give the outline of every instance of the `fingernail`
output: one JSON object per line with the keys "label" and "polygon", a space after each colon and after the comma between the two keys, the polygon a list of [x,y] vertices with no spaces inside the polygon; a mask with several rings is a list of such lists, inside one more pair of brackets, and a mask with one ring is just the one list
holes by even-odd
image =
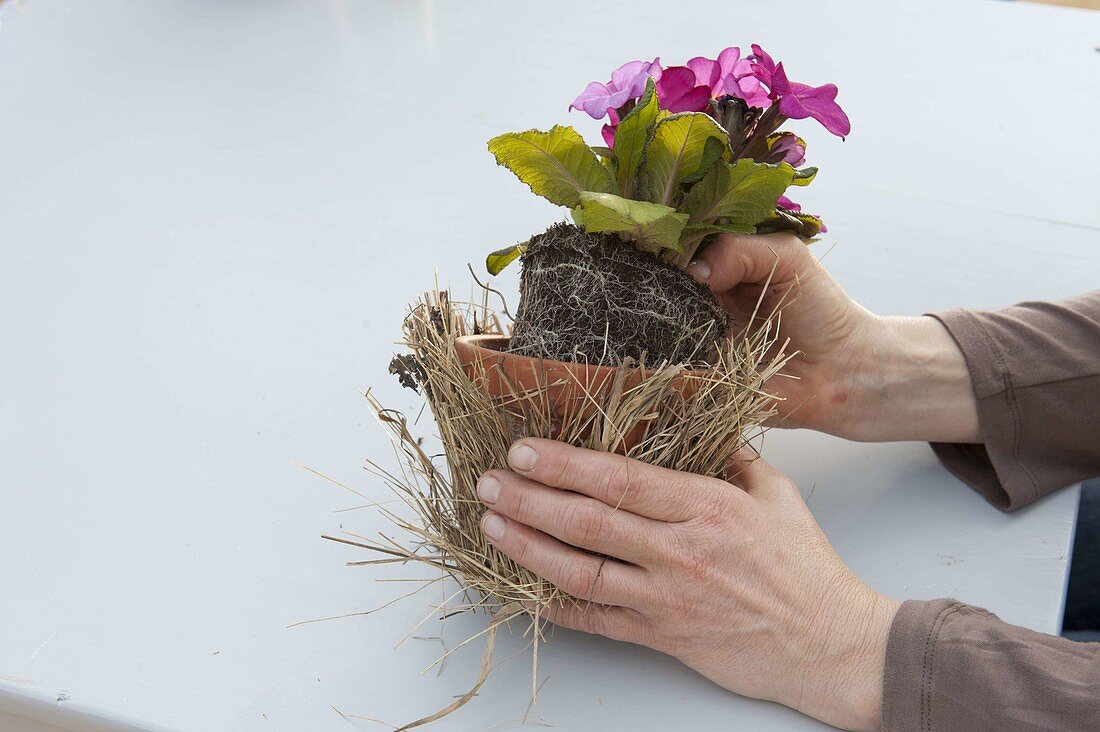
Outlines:
{"label": "fingernail", "polygon": [[488,475],[481,477],[477,485],[477,493],[479,497],[483,502],[491,504],[496,502],[500,493],[500,484],[498,480]]}
{"label": "fingernail", "polygon": [[505,531],[506,525],[505,520],[500,516],[494,513],[488,513],[483,520],[482,525],[484,533],[492,540],[496,541],[501,539]]}
{"label": "fingernail", "polygon": [[686,269],[689,274],[699,281],[706,281],[709,277],[711,273],[709,265],[701,260],[695,260],[690,262]]}
{"label": "fingernail", "polygon": [[508,456],[509,464],[514,468],[521,471],[529,471],[533,469],[537,462],[537,453],[529,446],[522,444],[517,444],[510,449]]}

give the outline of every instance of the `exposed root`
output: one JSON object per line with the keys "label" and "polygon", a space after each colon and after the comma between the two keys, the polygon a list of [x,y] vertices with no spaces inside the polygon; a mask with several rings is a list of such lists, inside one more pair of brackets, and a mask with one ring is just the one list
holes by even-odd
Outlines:
{"label": "exposed root", "polygon": [[574,359],[597,363],[618,363],[627,357],[651,363],[713,361],[729,326],[728,316],[708,287],[678,268],[609,234],[589,234],[572,225],[558,224],[532,239],[522,259],[521,297],[512,332],[511,351],[533,357],[568,361]]}

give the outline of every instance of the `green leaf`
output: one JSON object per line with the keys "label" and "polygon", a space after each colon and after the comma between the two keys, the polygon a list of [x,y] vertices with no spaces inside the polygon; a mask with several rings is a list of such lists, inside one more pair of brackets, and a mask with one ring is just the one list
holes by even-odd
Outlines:
{"label": "green leaf", "polygon": [[494,252],[488,255],[486,259],[486,267],[489,273],[494,276],[498,274],[513,261],[521,256],[526,250],[526,243],[522,244],[516,244]]}
{"label": "green leaf", "polygon": [[616,188],[614,178],[592,150],[572,127],[554,126],[549,132],[531,130],[520,133],[506,133],[490,140],[488,146],[499,164],[510,170],[535,193],[559,205],[573,207],[577,205],[581,191],[614,192]]}
{"label": "green leaf", "polygon": [[795,175],[792,184],[796,186],[808,186],[814,179],[819,169],[811,166],[795,171]]}
{"label": "green leaf", "polygon": [[756,227],[749,225],[721,223],[707,223],[709,224],[688,225],[685,229],[684,233],[688,235],[693,234],[725,233],[744,234],[751,234],[756,233]]}
{"label": "green leaf", "polygon": [[770,217],[757,226],[758,233],[769,233],[783,231],[793,233],[803,238],[811,238],[817,236],[821,231],[823,224],[822,220],[816,215],[798,212],[793,212],[781,210],[776,210]]}
{"label": "green leaf", "polygon": [[580,195],[580,204],[572,211],[575,222],[589,232],[612,232],[629,241],[634,242],[637,247],[646,251],[656,251],[662,247],[680,251],[679,238],[688,219],[686,214],[678,213],[673,208],[658,204],[624,198],[613,194],[585,192]]}
{"label": "green leaf", "polygon": [[594,153],[602,159],[615,161],[616,157],[614,151],[610,148],[603,146],[592,146],[591,149]]}
{"label": "green leaf", "polygon": [[617,164],[613,158],[607,157],[601,157],[600,160],[601,164],[609,173],[613,180],[617,174]]}
{"label": "green leaf", "polygon": [[728,147],[727,133],[708,114],[697,112],[670,115],[659,120],[654,129],[652,138],[646,147],[642,169],[645,197],[652,202],[674,206],[683,180],[697,173],[703,164],[707,140],[713,138],[721,141]]}
{"label": "green leaf", "polygon": [[786,163],[775,165],[757,163],[749,159],[740,159],[734,164],[719,160],[702,180],[692,187],[685,198],[682,208],[690,214],[690,223],[694,225],[712,223],[720,218],[727,224],[738,226],[752,226],[768,218],[776,209],[776,202],[793,180],[795,170]]}
{"label": "green leaf", "polygon": [[709,136],[705,141],[702,161],[699,168],[696,172],[685,177],[681,182],[682,186],[689,187],[703,178],[728,149],[728,139],[720,140]]}
{"label": "green leaf", "polygon": [[638,170],[641,164],[646,144],[652,135],[657,118],[659,107],[654,81],[650,78],[646,83],[645,91],[636,105],[620,122],[615,133],[614,150],[618,166],[617,179],[620,194],[628,198],[634,198]]}
{"label": "green leaf", "polygon": [[614,151],[610,148],[602,146],[592,146],[591,149],[599,158],[601,163],[609,172],[614,179],[617,175],[618,165],[617,159]]}

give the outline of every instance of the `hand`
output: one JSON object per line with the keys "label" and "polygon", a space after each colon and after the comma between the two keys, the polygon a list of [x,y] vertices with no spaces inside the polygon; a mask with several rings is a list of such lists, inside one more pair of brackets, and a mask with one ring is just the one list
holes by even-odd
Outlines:
{"label": "hand", "polygon": [[[705,248],[688,269],[696,278],[709,284],[732,317],[735,328],[756,328],[762,319],[782,305],[781,333],[799,353],[783,371],[783,376],[770,380],[768,388],[780,398],[777,426],[813,428],[851,439],[868,441],[908,439],[953,442],[981,442],[976,403],[964,356],[947,330],[934,317],[878,317],[853,301],[796,236],[784,233],[764,235],[724,235]],[[753,312],[758,310],[758,321],[750,322]]]}
{"label": "hand", "polygon": [[821,532],[792,482],[759,459],[737,464],[735,483],[653,467],[615,454],[589,451],[548,440],[527,438],[515,444],[508,455],[512,471],[489,471],[478,484],[479,496],[488,507],[481,528],[493,545],[520,564],[584,602],[551,605],[543,614],[554,624],[648,646],[672,655],[725,688],[744,695],[779,702],[831,724],[854,729],[876,729],[880,720],[886,639],[898,603],[870,590],[846,568]]}

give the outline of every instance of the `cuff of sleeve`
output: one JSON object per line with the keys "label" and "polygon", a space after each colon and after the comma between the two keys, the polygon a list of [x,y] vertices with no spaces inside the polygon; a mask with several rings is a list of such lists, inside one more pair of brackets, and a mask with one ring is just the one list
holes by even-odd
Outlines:
{"label": "cuff of sleeve", "polygon": [[947,618],[964,605],[951,598],[929,601],[908,600],[901,605],[891,626],[886,649],[882,710],[882,729],[891,731],[928,730],[931,726],[931,711],[934,649],[940,632]]}
{"label": "cuff of sleeve", "polygon": [[962,309],[930,314],[945,327],[959,346],[967,363],[974,389],[983,444],[962,444],[932,443],[932,449],[947,469],[1001,510],[1012,511],[1037,499],[1041,494],[1036,480],[1019,455],[1021,428],[1020,407],[1004,357],[996,343],[973,313]]}

